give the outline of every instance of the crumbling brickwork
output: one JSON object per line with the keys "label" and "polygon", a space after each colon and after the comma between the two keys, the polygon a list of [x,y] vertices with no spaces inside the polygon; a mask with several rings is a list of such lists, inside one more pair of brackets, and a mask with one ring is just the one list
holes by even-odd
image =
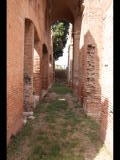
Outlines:
{"label": "crumbling brickwork", "polygon": [[[84,8],[82,23],[80,39],[80,54],[79,59],[80,57],[79,80],[79,95],[80,99],[83,103],[84,108],[87,114],[96,119],[100,123],[101,127],[100,132],[101,138],[106,145],[108,150],[112,153],[113,153],[112,148],[113,144],[112,139],[113,141],[113,117],[112,113],[113,103],[113,88],[112,90],[113,84],[113,71],[112,67],[113,61],[113,55],[112,38],[113,40],[112,33],[113,35],[112,28],[112,22],[113,24],[112,17],[113,19],[112,12],[112,7],[113,5],[111,0],[107,1],[94,1],[90,2],[92,1],[86,1],[84,2],[85,10]],[[89,50],[92,46],[95,50],[94,54],[90,54],[94,56],[90,56]],[[89,44],[91,46],[89,49]]]}
{"label": "crumbling brickwork", "polygon": [[99,120],[100,114],[99,116],[100,112],[100,87],[98,82],[99,74],[98,76],[99,70],[98,62],[97,64],[96,61],[98,60],[97,53],[96,45],[94,44],[88,44],[87,47],[86,54],[85,52],[86,56],[85,68],[84,81],[84,99],[83,103],[84,107],[85,110],[88,115],[93,117],[97,120]]}
{"label": "crumbling brickwork", "polygon": [[[102,31],[103,33],[102,26],[102,14],[99,2],[97,1],[85,1],[84,6],[85,4],[85,8],[83,12],[83,16],[81,29],[80,42],[80,49],[79,53],[81,54],[80,57],[80,64],[81,64],[79,69],[80,75],[79,80],[80,90],[79,92],[83,94],[78,96],[83,99],[82,100],[84,108],[84,109],[88,115],[92,116],[94,118],[99,121],[100,119],[100,112],[101,90],[99,81],[100,77],[100,63],[102,44]],[[99,36],[99,33],[101,33],[101,36]]]}

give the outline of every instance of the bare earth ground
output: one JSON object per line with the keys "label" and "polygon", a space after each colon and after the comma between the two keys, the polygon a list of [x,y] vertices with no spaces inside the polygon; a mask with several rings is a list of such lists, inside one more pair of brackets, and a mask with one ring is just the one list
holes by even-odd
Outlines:
{"label": "bare earth ground", "polygon": [[99,125],[93,120],[89,117],[86,116],[81,105],[77,100],[77,98],[73,95],[71,90],[67,87],[58,84],[54,85],[52,89],[50,89],[47,95],[38,105],[35,110],[35,115],[34,113],[35,119],[33,120],[29,120],[22,130],[18,135],[14,137],[12,143],[8,146],[8,150],[7,159],[10,160],[112,160],[109,153],[108,154],[106,150],[99,138]]}

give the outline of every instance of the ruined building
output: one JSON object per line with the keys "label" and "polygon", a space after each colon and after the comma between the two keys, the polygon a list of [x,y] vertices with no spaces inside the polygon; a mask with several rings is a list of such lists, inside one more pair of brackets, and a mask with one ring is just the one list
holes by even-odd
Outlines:
{"label": "ruined building", "polygon": [[58,20],[65,20],[70,22],[73,26],[72,35],[73,39],[73,43],[71,43],[70,51],[73,50],[73,57],[69,67],[69,72],[70,84],[72,87],[74,92],[82,103],[85,111],[88,115],[94,118],[101,126],[100,131],[101,138],[104,142],[108,150],[112,153],[113,125],[112,126],[113,114],[112,112],[113,108],[113,43],[113,4],[112,0],[40,0],[8,0],[7,3],[7,141],[10,142],[10,137],[18,132],[24,124],[24,114],[34,112],[35,104],[43,97],[54,82],[54,62],[52,46],[51,31],[51,25]]}

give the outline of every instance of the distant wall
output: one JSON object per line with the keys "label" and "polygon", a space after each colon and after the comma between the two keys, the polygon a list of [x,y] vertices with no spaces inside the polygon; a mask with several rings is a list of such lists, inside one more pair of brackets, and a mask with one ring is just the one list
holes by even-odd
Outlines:
{"label": "distant wall", "polygon": [[55,72],[55,81],[58,82],[67,82],[67,70],[61,69],[56,69]]}

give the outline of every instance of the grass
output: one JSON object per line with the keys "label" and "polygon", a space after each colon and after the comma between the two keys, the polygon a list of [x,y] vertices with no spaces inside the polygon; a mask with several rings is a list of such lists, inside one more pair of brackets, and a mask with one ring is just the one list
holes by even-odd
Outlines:
{"label": "grass", "polygon": [[55,83],[52,87],[52,91],[58,94],[65,95],[63,94],[71,93],[72,94],[73,93],[71,88],[67,88],[69,87],[62,85],[64,84]]}
{"label": "grass", "polygon": [[68,132],[66,128],[63,128],[61,131],[61,137],[63,137],[63,138],[67,136]]}
{"label": "grass", "polygon": [[20,148],[20,144],[23,140],[24,141],[25,138],[30,136],[32,131],[32,124],[30,120],[22,129],[18,134],[11,139],[11,143],[8,145],[7,150],[7,156],[10,157],[11,157],[11,154],[12,156],[15,152],[19,152]]}
{"label": "grass", "polygon": [[63,111],[64,112],[67,108],[68,104],[67,101],[56,100],[52,101],[49,105],[48,104],[46,110],[47,114],[46,117],[46,121],[50,123],[50,122],[53,123],[55,122],[55,117],[56,119],[59,115],[59,113]]}
{"label": "grass", "polygon": [[40,102],[36,107],[34,111],[35,116],[38,117],[40,113],[45,113],[46,111],[47,104],[44,102]]}
{"label": "grass", "polygon": [[[11,144],[9,145],[8,150],[8,158],[10,154],[14,157],[12,160],[18,160],[20,159],[14,156],[18,152],[24,155],[24,148],[22,151],[21,148],[29,147],[28,148],[28,152],[26,156],[27,158],[24,160],[85,160],[84,155],[86,151],[86,147],[87,145],[88,148],[88,144],[86,145],[85,144],[86,139],[89,139],[89,143],[93,144],[97,149],[97,142],[100,141],[99,138],[99,127],[97,123],[89,117],[84,114],[85,113],[79,114],[81,115],[75,113],[68,105],[68,102],[65,100],[55,99],[57,100],[52,100],[48,103],[43,101],[39,103],[35,109],[35,110],[34,114],[36,118],[33,120],[29,120],[25,127],[22,130],[13,140]],[[71,91],[62,85],[56,84],[55,84],[52,89],[52,90],[56,90],[59,95],[63,94],[62,88],[63,89],[65,89],[63,93],[71,93]],[[29,141],[29,145],[26,144],[25,143],[23,147],[21,142],[22,142],[26,140],[27,138]],[[78,134],[80,133],[84,136],[82,138],[79,136],[75,137],[73,136]],[[81,107],[79,105],[75,106],[77,102],[74,102],[74,106],[77,108]],[[45,117],[41,118],[41,114],[44,113]],[[44,123],[41,126],[40,123]]]}
{"label": "grass", "polygon": [[62,110],[65,111],[67,108],[68,104],[66,100],[64,101],[62,101],[58,99],[59,100],[55,100],[50,103],[47,107],[46,111],[49,113],[58,112]]}
{"label": "grass", "polygon": [[84,133],[88,136],[92,143],[96,144],[100,139],[99,138],[99,131],[100,127],[99,129],[100,126],[92,119],[90,118],[92,117],[86,116],[88,117],[84,118],[83,125],[84,123],[84,127],[82,128],[86,128],[87,126],[87,129],[88,127],[87,132]]}
{"label": "grass", "polygon": [[36,134],[36,139],[34,139],[35,142],[40,141],[46,143],[44,142],[48,143],[49,140],[48,135],[43,132],[40,132],[37,136]]}

